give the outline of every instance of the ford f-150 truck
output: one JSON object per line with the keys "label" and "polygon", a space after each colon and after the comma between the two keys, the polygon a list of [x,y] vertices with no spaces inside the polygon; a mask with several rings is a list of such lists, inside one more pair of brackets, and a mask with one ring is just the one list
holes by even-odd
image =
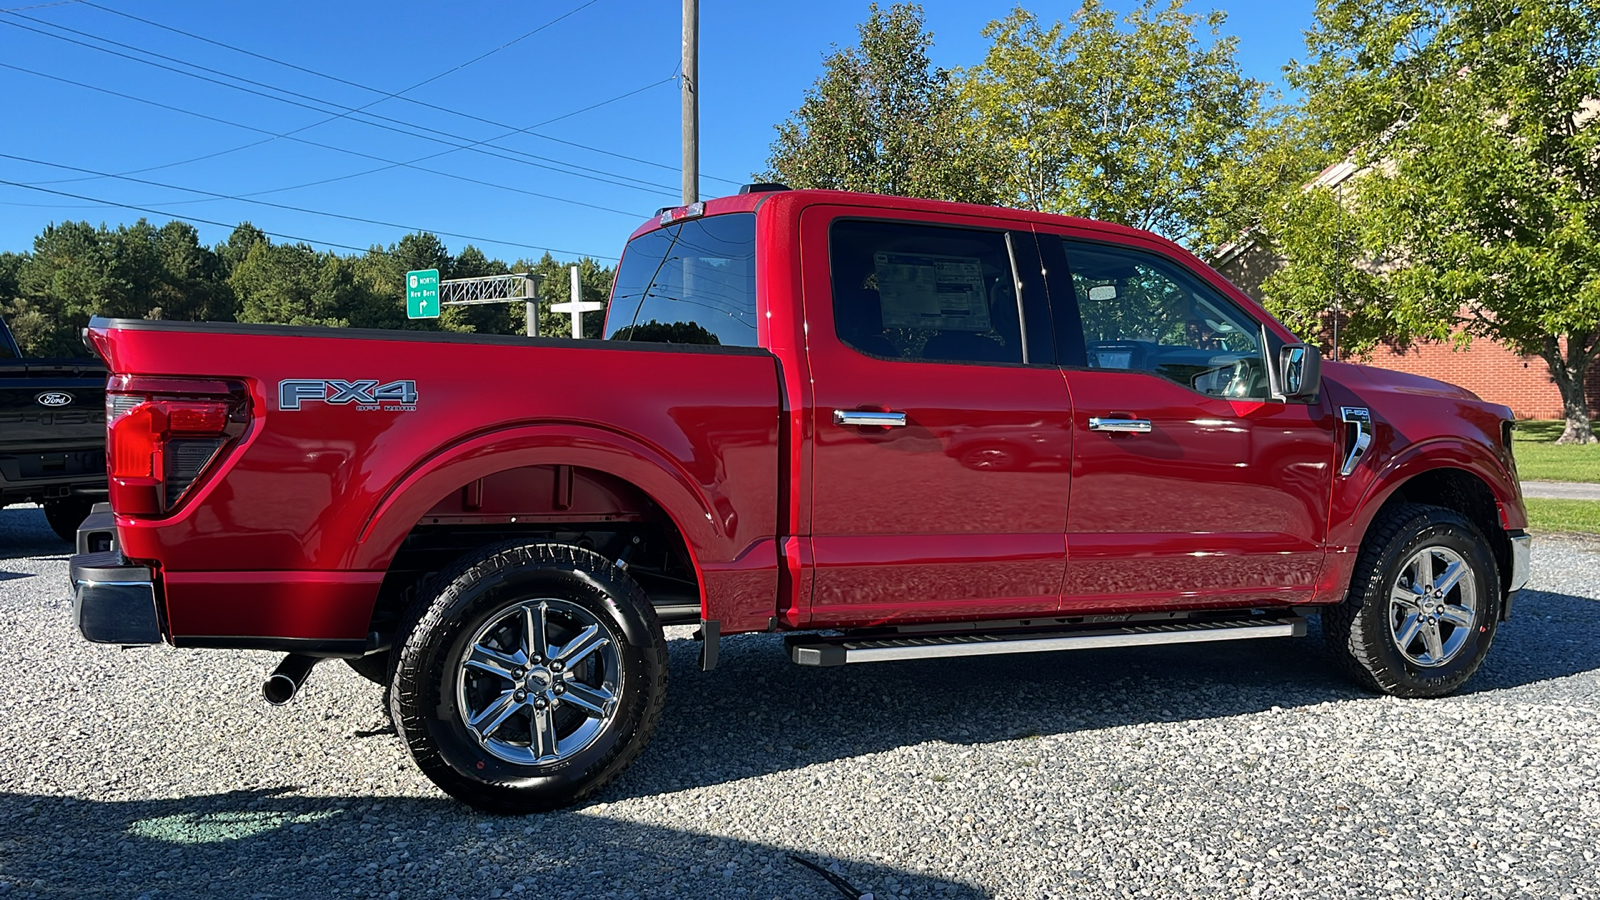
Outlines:
{"label": "ford f-150 truck", "polygon": [[920,200],[760,186],[737,195],[664,211],[630,237],[616,275],[602,341],[96,319],[89,338],[108,363],[110,512],[90,517],[79,537],[112,534],[112,549],[73,557],[74,610],[83,635],[97,642],[275,650],[288,654],[264,687],[269,701],[288,701],[318,659],[341,657],[386,687],[390,714],[418,764],[444,791],[486,810],[514,812],[552,808],[591,795],[639,756],[661,712],[667,680],[663,625],[698,625],[701,667],[713,668],[726,635],[782,631],[793,663],[821,667],[877,661],[1298,636],[1317,614],[1336,660],[1364,686],[1404,697],[1433,697],[1458,689],[1478,668],[1528,573],[1530,539],[1511,452],[1511,411],[1437,380],[1322,360],[1253,301],[1176,244],[1131,228],[1042,214]]}
{"label": "ford f-150 truck", "polygon": [[24,359],[5,322],[0,319],[0,507],[19,502],[39,502],[53,531],[71,542],[94,502],[106,497],[104,391],[107,370],[94,358]]}

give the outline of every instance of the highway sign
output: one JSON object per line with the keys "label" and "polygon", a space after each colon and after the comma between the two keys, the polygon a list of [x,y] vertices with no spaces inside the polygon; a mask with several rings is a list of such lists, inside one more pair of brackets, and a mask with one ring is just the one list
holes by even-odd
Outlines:
{"label": "highway sign", "polygon": [[438,318],[440,314],[440,305],[439,298],[440,282],[438,269],[410,271],[406,275],[406,294],[408,319]]}

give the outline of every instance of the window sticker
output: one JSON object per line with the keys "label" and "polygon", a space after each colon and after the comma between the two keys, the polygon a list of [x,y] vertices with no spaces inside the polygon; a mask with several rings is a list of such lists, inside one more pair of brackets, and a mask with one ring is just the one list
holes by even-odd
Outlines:
{"label": "window sticker", "polygon": [[911,328],[987,332],[991,330],[982,262],[976,257],[878,252],[873,256],[879,294],[884,328]]}

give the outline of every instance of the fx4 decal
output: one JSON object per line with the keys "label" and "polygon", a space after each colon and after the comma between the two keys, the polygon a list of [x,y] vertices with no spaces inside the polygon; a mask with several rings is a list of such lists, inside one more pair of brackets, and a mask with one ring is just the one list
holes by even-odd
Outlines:
{"label": "fx4 decal", "polygon": [[289,411],[300,410],[305,402],[323,402],[336,405],[356,404],[357,411],[387,410],[392,411],[414,411],[418,396],[415,380],[395,381],[380,385],[377,379],[363,379],[351,381],[332,379],[292,379],[279,382],[279,409]]}

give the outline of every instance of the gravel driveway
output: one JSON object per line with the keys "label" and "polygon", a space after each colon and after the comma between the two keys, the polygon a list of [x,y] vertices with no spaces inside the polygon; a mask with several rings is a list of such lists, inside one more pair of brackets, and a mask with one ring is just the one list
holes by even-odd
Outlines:
{"label": "gravel driveway", "polygon": [[[320,666],[292,705],[272,709],[260,700],[260,683],[276,659],[264,653],[103,648],[82,642],[71,625],[64,554],[36,508],[0,509],[0,626],[6,635],[0,687],[0,897],[798,897],[1123,897],[1597,897],[1600,886],[1600,543],[1550,537],[1537,542],[1532,583],[1467,694],[1433,702],[1365,696],[1336,677],[1311,639],[816,669],[793,667],[770,635],[725,640],[717,672],[695,669],[696,645],[674,628],[670,697],[660,730],[639,763],[596,802],[568,812],[523,818],[486,818],[442,797],[416,770],[379,712],[380,690],[336,663]],[[791,853],[835,871],[847,889],[790,860]]]}

